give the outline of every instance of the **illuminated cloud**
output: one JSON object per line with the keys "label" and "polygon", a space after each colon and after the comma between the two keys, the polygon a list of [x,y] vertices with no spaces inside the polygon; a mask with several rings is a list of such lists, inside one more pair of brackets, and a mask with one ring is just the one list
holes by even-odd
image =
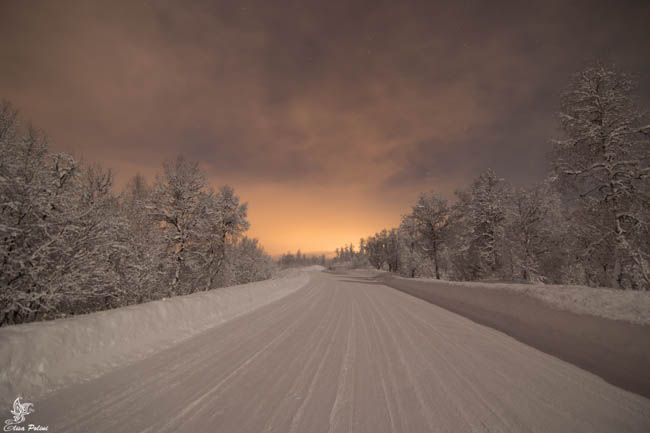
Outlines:
{"label": "illuminated cloud", "polygon": [[163,160],[181,152],[200,161],[214,184],[231,183],[250,206],[251,231],[274,254],[288,249],[327,250],[397,222],[420,191],[433,189],[450,196],[488,166],[517,183],[542,178],[559,94],[570,74],[599,58],[639,74],[643,100],[649,101],[650,60],[638,54],[648,45],[650,9],[642,2],[619,4],[608,2],[471,2],[361,2],[225,1],[213,2],[133,1],[97,3],[46,2],[3,2],[0,6],[0,97],[7,97],[54,139],[55,147],[116,169],[120,186],[137,171],[152,178]]}

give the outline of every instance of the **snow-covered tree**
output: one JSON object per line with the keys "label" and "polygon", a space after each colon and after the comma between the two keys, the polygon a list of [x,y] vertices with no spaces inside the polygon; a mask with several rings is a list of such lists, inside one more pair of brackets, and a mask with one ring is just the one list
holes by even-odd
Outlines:
{"label": "snow-covered tree", "polygon": [[[303,254],[299,249],[294,256],[290,251],[284,254],[279,258],[278,262],[282,267],[305,266],[318,264],[325,265],[326,260],[324,255],[317,256],[313,255]],[[338,248],[337,250],[337,256],[333,259],[336,261],[340,261],[340,257],[338,257]]]}
{"label": "snow-covered tree", "polygon": [[520,188],[513,190],[505,207],[506,211],[506,226],[504,242],[502,252],[506,263],[504,273],[509,279],[558,283],[564,282],[562,273],[566,265],[566,246],[567,226],[565,222],[560,199],[550,182],[546,181],[526,188]]}
{"label": "snow-covered tree", "polygon": [[388,232],[388,236],[386,238],[386,262],[388,266],[390,272],[399,272],[400,268],[400,259],[399,255],[400,247],[400,240],[399,231],[397,228],[393,228]]}
{"label": "snow-covered tree", "polygon": [[449,214],[449,209],[446,201],[432,193],[428,194],[421,194],[417,203],[413,206],[411,214],[406,217],[412,220],[415,226],[416,234],[416,244],[433,263],[434,267],[434,275],[439,280],[441,276],[440,270],[441,260],[440,255],[445,239],[447,222]]}
{"label": "snow-covered tree", "polygon": [[581,260],[603,271],[592,277],[592,283],[624,288],[650,288],[650,257],[647,247],[649,210],[650,142],[642,113],[636,106],[633,96],[634,83],[627,75],[599,65],[588,68],[576,75],[561,99],[560,125],[565,136],[554,143],[554,170],[564,192],[580,201],[574,212],[576,235],[583,240],[579,256]]}
{"label": "snow-covered tree", "polygon": [[138,303],[160,298],[168,294],[166,289],[168,285],[161,264],[161,258],[167,254],[163,233],[159,227],[159,223],[148,211],[147,207],[151,200],[152,188],[147,183],[144,177],[138,174],[129,181],[122,192],[120,198],[120,208],[126,228],[129,256],[119,263],[120,273],[130,288],[127,293],[134,303]]}
{"label": "snow-covered tree", "polygon": [[366,254],[369,262],[374,268],[381,269],[385,261],[384,244],[381,239],[379,233],[374,236],[369,236],[366,241]]}
{"label": "snow-covered tree", "polygon": [[487,276],[495,276],[500,270],[502,263],[500,255],[505,228],[507,191],[505,181],[497,177],[491,169],[483,173],[473,182],[468,191],[456,191],[457,200],[452,209],[449,222],[449,228],[452,238],[450,247],[453,251],[452,261],[457,278],[474,280]]}
{"label": "snow-covered tree", "polygon": [[385,265],[391,273],[399,271],[399,254],[400,250],[398,229],[392,228],[391,231],[384,229],[373,236],[368,237],[365,243],[366,254],[369,263],[378,269],[382,269]]}
{"label": "snow-covered tree", "polygon": [[206,186],[205,178],[197,163],[188,160],[182,156],[178,156],[175,160],[163,162],[163,174],[157,179],[149,206],[152,215],[159,222],[160,228],[164,231],[167,244],[167,266],[169,270],[169,295],[182,294],[189,288],[182,285],[184,275],[190,276],[192,264],[190,258],[189,242],[198,236],[205,197],[204,190]]}
{"label": "snow-covered tree", "polygon": [[233,284],[243,284],[270,278],[276,269],[276,265],[272,258],[265,253],[263,248],[259,244],[258,240],[244,236],[233,244],[229,245],[224,270],[225,276],[228,285]]}
{"label": "snow-covered tree", "polygon": [[141,176],[133,177],[119,197],[112,195],[112,172],[96,165],[81,163],[68,154],[50,152],[48,138],[37,129],[22,123],[17,111],[6,101],[0,104],[0,286],[0,326],[90,312],[228,284],[233,284],[267,278],[274,269],[274,264],[255,239],[241,238],[249,226],[246,216],[246,204],[241,204],[231,187],[225,186],[215,193],[206,189],[204,177],[197,164],[180,157],[163,165],[163,173],[153,187],[149,187]]}
{"label": "snow-covered tree", "polygon": [[423,276],[427,274],[423,270],[428,264],[423,250],[420,246],[420,235],[416,221],[407,214],[402,219],[399,229],[400,239],[400,270],[402,274],[411,278],[418,276]]}
{"label": "snow-covered tree", "polygon": [[[200,219],[194,242],[194,247],[197,251],[200,259],[200,268],[196,270],[203,281],[196,284],[208,290],[215,288],[220,273],[230,244],[235,244],[250,225],[247,219],[247,203],[240,204],[240,198],[236,196],[232,187],[225,185],[217,192],[211,192],[203,196]],[[236,262],[231,261],[230,263],[239,266]],[[223,280],[220,284],[227,284]]]}
{"label": "snow-covered tree", "polygon": [[0,108],[0,151],[3,156],[0,168],[0,212],[2,219],[0,226],[0,259],[3,263],[0,278],[0,324],[13,323],[57,317],[64,314],[84,312],[121,305],[121,287],[115,265],[125,250],[120,234],[121,226],[116,199],[110,193],[112,178],[111,173],[98,167],[82,165],[69,155],[50,153],[46,136],[32,126],[21,126],[15,110],[6,102]]}

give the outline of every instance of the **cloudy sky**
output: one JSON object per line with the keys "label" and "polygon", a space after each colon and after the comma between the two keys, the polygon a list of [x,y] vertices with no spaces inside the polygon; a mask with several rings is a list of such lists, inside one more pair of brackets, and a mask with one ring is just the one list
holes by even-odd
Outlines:
{"label": "cloudy sky", "polygon": [[199,161],[214,186],[230,183],[248,204],[253,236],[259,237],[269,252],[328,250],[397,223],[420,191],[433,190],[450,197],[488,166],[516,184],[539,180],[547,170],[548,140],[554,136],[558,96],[571,74],[600,59],[638,76],[641,101],[650,102],[649,5],[648,1],[550,1],[528,2],[468,1],[176,1],[4,1],[0,2],[0,98],[8,99],[51,137],[55,150],[69,151],[86,160],[97,161],[116,170],[118,188],[138,171],[152,180],[163,161],[181,152]]}

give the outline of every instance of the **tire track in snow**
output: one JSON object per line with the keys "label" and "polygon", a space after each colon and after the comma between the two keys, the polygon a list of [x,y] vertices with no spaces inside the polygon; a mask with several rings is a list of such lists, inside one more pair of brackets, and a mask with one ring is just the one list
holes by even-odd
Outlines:
{"label": "tire track in snow", "polygon": [[[351,432],[351,427],[352,419],[351,412],[353,412],[353,395],[352,376],[354,373],[353,368],[356,352],[355,342],[356,336],[356,320],[352,315],[350,328],[348,332],[346,347],[338,379],[338,386],[335,399],[330,411],[328,433],[343,431]],[[338,427],[342,424],[347,424],[347,429],[342,430]],[[347,412],[343,415],[339,415],[340,412]]]}
{"label": "tire track in snow", "polygon": [[[405,412],[400,406],[400,399],[391,398],[386,380],[386,374],[390,369],[390,360],[386,353],[384,345],[376,341],[376,336],[379,335],[374,312],[371,308],[367,308],[361,315],[365,339],[369,342],[374,342],[374,349],[382,356],[378,356],[376,361],[378,368],[377,374],[379,379],[382,392],[383,402],[385,406],[390,425],[390,432],[402,431],[404,426],[398,430],[396,422],[400,420],[400,415]],[[392,407],[391,400],[396,400],[397,412]],[[364,298],[364,302],[368,303],[367,296],[364,291],[360,291]],[[391,382],[392,390],[396,391],[397,387],[394,382]],[[371,332],[371,329],[376,332]],[[388,368],[381,368],[383,366]]]}
{"label": "tire track in snow", "polygon": [[[448,345],[443,353],[462,353],[462,372],[467,378],[466,382],[472,387],[476,395],[485,395],[484,400],[493,407],[517,407],[515,413],[500,416],[506,419],[517,419],[526,412],[527,407],[522,407],[517,400],[510,397],[515,391],[537,402],[534,409],[524,416],[529,419],[542,411],[538,403],[543,403],[547,410],[559,418],[563,418],[582,427],[584,431],[600,431],[608,421],[604,416],[590,416],[585,404],[577,399],[567,398],[563,395],[574,395],[577,387],[590,405],[599,404],[606,407],[618,407],[630,416],[647,416],[647,409],[641,409],[637,402],[639,397],[625,391],[608,386],[602,379],[546,354],[516,342],[512,338],[490,328],[478,325],[464,318],[436,307],[434,309],[454,320],[474,334],[481,337],[485,336],[491,343],[485,350],[479,351],[468,350],[476,345],[459,345],[452,342],[429,321],[420,314],[431,309],[427,306],[423,308],[400,305],[397,309],[403,317],[416,319],[407,323],[424,338],[432,338],[436,335],[435,342]],[[513,371],[525,370],[529,373],[524,383],[528,388],[523,388],[512,380]],[[489,382],[489,388],[485,377],[499,376],[500,380]],[[500,385],[509,391],[499,393],[495,385]],[[511,356],[490,357],[491,352],[502,356],[504,352]],[[501,400],[503,404],[494,406],[488,402]],[[448,361],[449,365],[455,366],[458,362]],[[543,378],[547,386],[541,384],[539,378]],[[609,392],[603,392],[602,387],[610,388]],[[413,298],[416,304],[420,304],[421,300]],[[486,369],[491,374],[485,375]],[[520,426],[525,423],[520,419]],[[593,413],[600,412],[594,408]],[[557,401],[564,399],[561,404]]]}
{"label": "tire track in snow", "polygon": [[295,322],[284,330],[261,348],[255,352],[235,368],[225,377],[209,390],[189,403],[179,412],[169,420],[163,428],[165,430],[159,430],[161,427],[152,426],[139,432],[142,433],[148,433],[155,429],[158,431],[167,431],[176,432],[175,427],[179,420],[186,418],[193,412],[195,408],[203,403],[212,396],[221,391],[221,388],[230,380],[242,372],[245,368],[259,357],[266,353],[272,346],[277,344],[288,335],[297,327],[301,324],[301,321],[309,316],[310,310],[304,310],[299,320],[295,320]]}
{"label": "tire track in snow", "polygon": [[[327,346],[325,352],[322,356],[314,373],[305,394],[305,396],[302,400],[300,405],[291,419],[289,426],[289,433],[296,433],[302,431],[299,427],[303,417],[303,415],[308,404],[310,404],[315,393],[316,385],[322,376],[322,372],[326,362],[330,360],[330,355],[333,345],[333,341],[324,338],[321,342],[322,344]],[[340,329],[344,319],[342,319],[344,312],[340,309],[335,321],[330,320],[330,325],[335,325],[331,338],[333,339]],[[308,370],[306,368],[302,371],[306,374]],[[318,352],[314,352],[314,357],[315,357]]]}
{"label": "tire track in snow", "polygon": [[416,379],[413,371],[413,367],[409,361],[403,348],[398,342],[394,330],[400,326],[395,322],[392,327],[387,321],[386,318],[391,316],[385,312],[382,314],[381,310],[378,306],[375,297],[368,297],[369,305],[377,311],[379,316],[383,318],[383,325],[382,336],[386,337],[393,347],[400,362],[402,368],[405,372],[409,383],[417,399],[418,411],[427,424],[427,431],[431,432],[436,431],[435,427],[435,422],[427,409],[427,405],[420,385]]}
{"label": "tire track in snow", "polygon": [[29,416],[55,431],[88,432],[172,432],[223,431],[238,433],[271,431],[284,433],[313,432],[345,432],[366,433],[398,432],[563,431],[577,433],[650,431],[650,401],[617,388],[569,364],[518,343],[510,337],[383,285],[349,281],[350,277],[316,274],[308,286],[284,299],[208,331],[178,345],[112,374],[61,392],[55,398],[36,402],[37,412]]}

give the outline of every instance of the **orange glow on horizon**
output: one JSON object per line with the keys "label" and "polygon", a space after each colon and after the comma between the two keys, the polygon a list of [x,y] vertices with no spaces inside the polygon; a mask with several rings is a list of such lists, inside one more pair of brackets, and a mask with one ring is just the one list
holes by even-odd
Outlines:
{"label": "orange glow on horizon", "polygon": [[[211,176],[207,179],[209,187],[216,189],[225,184],[233,186],[242,203],[248,203],[248,219],[251,225],[245,235],[259,239],[266,252],[273,256],[289,252],[295,253],[298,249],[307,254],[332,254],[336,248],[352,243],[358,248],[359,239],[398,225],[403,214],[407,213],[421,192],[430,190],[432,186],[424,184],[416,187],[410,187],[391,193],[378,194],[379,185],[370,182],[342,183],[290,185],[285,183],[259,183],[234,182],[226,178]],[[134,174],[140,173],[151,185],[161,169],[151,166],[139,167],[131,163],[120,161],[108,161],[105,166],[114,169],[115,175],[114,189],[117,194]],[[453,191],[453,185],[439,184],[436,189],[448,195]]]}
{"label": "orange glow on horizon", "polygon": [[277,255],[299,249],[304,253],[330,253],[342,245],[351,243],[358,245],[359,237],[365,237],[382,229],[399,223],[400,214],[393,209],[383,208],[378,204],[362,198],[354,191],[328,191],[324,189],[298,189],[282,185],[254,185],[236,189],[241,199],[248,202],[248,212],[251,228],[246,235],[258,238],[268,254]]}

